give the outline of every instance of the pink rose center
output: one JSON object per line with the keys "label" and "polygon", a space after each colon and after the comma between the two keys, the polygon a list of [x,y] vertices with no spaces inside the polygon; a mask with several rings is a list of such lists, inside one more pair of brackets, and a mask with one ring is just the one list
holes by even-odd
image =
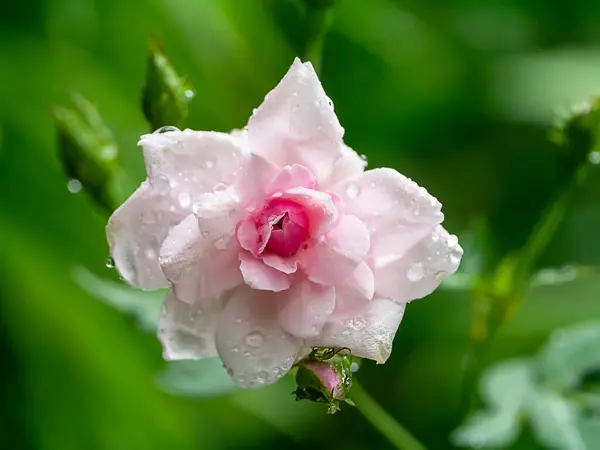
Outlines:
{"label": "pink rose center", "polygon": [[293,255],[298,251],[303,243],[309,238],[308,221],[308,217],[302,206],[292,201],[276,199],[266,206],[260,214],[258,221],[259,225],[258,229],[260,238],[260,253],[268,253],[286,257]]}

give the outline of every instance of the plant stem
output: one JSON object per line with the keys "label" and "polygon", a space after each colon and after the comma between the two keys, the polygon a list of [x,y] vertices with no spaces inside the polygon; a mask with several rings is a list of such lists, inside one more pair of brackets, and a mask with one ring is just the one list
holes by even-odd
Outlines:
{"label": "plant stem", "polygon": [[353,381],[351,395],[356,407],[365,418],[383,435],[396,447],[401,450],[426,450],[426,448],[376,402],[358,382],[355,377]]}

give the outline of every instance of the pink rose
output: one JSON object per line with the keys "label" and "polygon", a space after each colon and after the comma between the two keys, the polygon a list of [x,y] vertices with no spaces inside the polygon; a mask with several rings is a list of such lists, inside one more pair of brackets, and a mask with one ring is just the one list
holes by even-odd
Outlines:
{"label": "pink rose", "polygon": [[421,187],[391,168],[364,171],[365,162],[341,140],[344,132],[312,66],[296,59],[286,76],[255,111],[244,130],[229,134],[176,129],[145,135],[141,138],[148,178],[112,216],[106,228],[112,257],[124,281],[143,289],[172,288],[165,301],[158,331],[166,359],[197,359],[219,355],[229,373],[240,386],[252,388],[277,381],[312,346],[351,348],[353,354],[383,363],[390,355],[393,339],[407,302],[430,294],[444,277],[456,271],[463,253],[455,237],[442,228],[441,204]]}

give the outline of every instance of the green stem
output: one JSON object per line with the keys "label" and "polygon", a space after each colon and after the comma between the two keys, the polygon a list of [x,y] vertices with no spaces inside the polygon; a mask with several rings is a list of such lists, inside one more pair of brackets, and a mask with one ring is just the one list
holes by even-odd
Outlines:
{"label": "green stem", "polygon": [[401,450],[426,450],[426,448],[374,400],[362,387],[355,378],[353,382],[351,393],[352,399],[360,413],[383,435],[394,445]]}

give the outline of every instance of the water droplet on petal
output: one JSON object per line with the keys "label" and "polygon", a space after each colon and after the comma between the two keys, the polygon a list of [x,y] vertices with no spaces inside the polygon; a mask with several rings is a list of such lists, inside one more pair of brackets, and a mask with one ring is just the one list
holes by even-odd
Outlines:
{"label": "water droplet on petal", "polygon": [[155,133],[159,133],[160,134],[168,132],[179,131],[180,131],[177,127],[173,126],[163,126],[155,131]]}
{"label": "water droplet on petal", "polygon": [[458,243],[458,239],[456,235],[449,235],[447,239],[447,243],[448,247],[455,247]]}
{"label": "water droplet on petal", "polygon": [[151,179],[151,183],[155,190],[160,194],[166,194],[170,189],[171,188],[169,180],[166,176],[161,174]]}
{"label": "water droplet on petal", "polygon": [[215,193],[216,192],[221,192],[227,189],[228,186],[226,184],[222,183],[219,183],[215,185],[213,189]]}
{"label": "water droplet on petal", "polygon": [[600,164],[600,151],[594,151],[589,154],[589,162],[594,165],[596,165]]}
{"label": "water droplet on petal", "polygon": [[365,154],[361,154],[360,157],[363,162],[364,162],[365,166],[369,165],[368,164],[368,158]]}
{"label": "water droplet on petal", "polygon": [[191,202],[191,197],[189,193],[184,191],[178,194],[178,199],[179,203],[182,208],[187,208],[190,206]]}
{"label": "water droplet on petal", "polygon": [[205,168],[210,169],[214,167],[214,162],[212,160],[208,159],[209,160],[206,160],[204,164]]}
{"label": "water droplet on petal", "polygon": [[76,194],[82,191],[82,184],[79,180],[75,179],[70,179],[67,184],[67,188],[70,193]]}
{"label": "water droplet on petal", "polygon": [[349,184],[346,188],[346,194],[348,198],[353,199],[357,198],[360,193],[360,188],[358,185],[354,184]]}
{"label": "water droplet on petal", "polygon": [[258,381],[264,384],[265,383],[268,381],[268,375],[266,371],[261,371],[258,375]]}
{"label": "water droplet on petal", "polygon": [[345,326],[353,330],[360,331],[364,329],[367,325],[367,321],[365,319],[361,318],[350,318],[345,321]]}
{"label": "water droplet on petal", "polygon": [[424,271],[423,264],[421,263],[414,263],[409,266],[407,273],[407,278],[411,281],[416,282],[422,279],[424,275]]}
{"label": "water droplet on petal", "polygon": [[227,248],[229,242],[229,238],[225,236],[222,236],[218,238],[213,242],[214,247],[220,250],[223,250]]}
{"label": "water droplet on petal", "polygon": [[152,224],[156,223],[156,214],[153,209],[152,211],[151,209],[146,211],[142,214],[142,221],[146,224]]}
{"label": "water droplet on petal", "polygon": [[432,242],[437,243],[439,240],[440,236],[435,231],[431,236],[431,238]]}
{"label": "water droplet on petal", "polygon": [[244,357],[249,358],[253,356],[251,352],[247,351],[246,351],[243,353]]}
{"label": "water droplet on petal", "polygon": [[113,258],[109,256],[107,259],[105,264],[107,268],[112,269],[115,267],[115,262]]}
{"label": "water droplet on petal", "polygon": [[152,248],[148,248],[145,250],[145,254],[146,258],[151,259],[155,259],[157,256],[156,251]]}
{"label": "water droplet on petal", "polygon": [[258,331],[254,331],[245,336],[245,341],[246,345],[253,348],[258,348],[262,346],[264,342],[264,336]]}
{"label": "water droplet on petal", "polygon": [[239,353],[240,349],[240,347],[238,346],[233,346],[231,350],[234,353]]}

